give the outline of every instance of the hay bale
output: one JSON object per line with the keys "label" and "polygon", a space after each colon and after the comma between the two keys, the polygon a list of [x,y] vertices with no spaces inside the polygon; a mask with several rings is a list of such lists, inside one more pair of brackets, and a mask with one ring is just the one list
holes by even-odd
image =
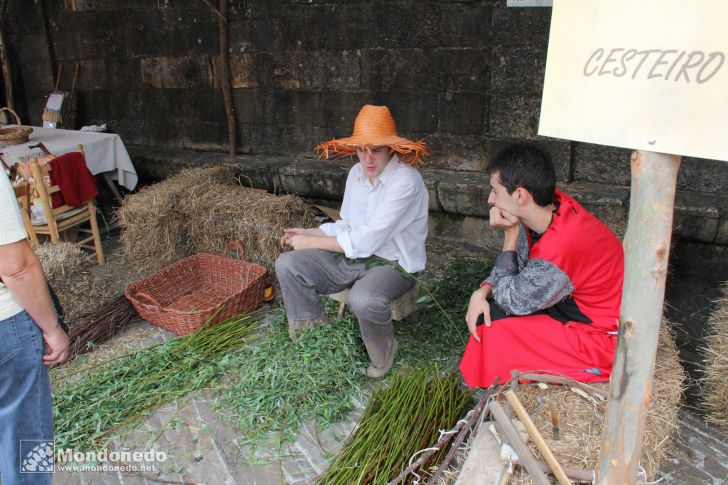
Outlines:
{"label": "hay bale", "polygon": [[[534,422],[561,465],[594,471],[598,466],[604,419],[606,412],[606,402],[584,396],[564,386],[552,385],[542,390],[536,383],[518,386],[517,395],[531,416]],[[677,429],[677,414],[686,376],[680,364],[677,349],[669,322],[663,318],[658,345],[652,396],[646,420],[641,463],[647,473],[648,479],[652,480],[659,469],[660,462],[668,453]],[[553,440],[550,407],[551,403],[556,407],[560,429],[560,440]],[[529,484],[533,482],[526,472],[520,468],[514,476],[514,483]],[[607,392],[609,383],[591,384]],[[533,443],[528,443],[536,456],[541,457]]]}
{"label": "hay bale", "polygon": [[714,425],[724,432],[728,433],[728,381],[725,376],[728,372],[728,282],[724,282],[722,289],[722,297],[715,301],[716,306],[709,319],[709,333],[704,347],[705,359],[704,373],[700,382],[704,408],[706,412],[705,419],[707,423]]}
{"label": "hay bale", "polygon": [[124,198],[121,208],[117,211],[116,218],[122,229],[120,240],[126,262],[139,271],[149,272],[154,271],[193,253],[193,248],[187,236],[185,225],[186,215],[180,211],[180,207],[207,192],[212,184],[234,183],[232,171],[224,166],[209,167],[185,169],[176,175],[156,184],[144,188],[137,193]]}
{"label": "hay bale", "polygon": [[218,184],[209,186],[206,191],[193,198],[188,198],[180,210],[186,215],[186,231],[195,252],[222,253],[227,242],[234,240],[243,241],[246,250],[245,259],[258,263],[272,270],[275,261],[282,249],[278,243],[285,227],[312,227],[314,223],[314,210],[299,197],[290,195],[276,196],[263,191],[237,186]]}
{"label": "hay bale", "polygon": [[68,242],[63,242],[56,244],[46,243],[35,248],[35,251],[41,263],[48,282],[54,287],[61,283],[67,278],[72,278],[76,273],[80,272],[89,260],[88,256],[83,251],[79,245]]}
{"label": "hay bale", "polygon": [[46,275],[47,280],[56,293],[65,313],[65,321],[71,328],[81,316],[91,312],[114,295],[114,287],[108,283],[109,274],[105,266],[100,266],[76,244],[63,242],[56,244],[46,243],[37,248],[36,252]]}

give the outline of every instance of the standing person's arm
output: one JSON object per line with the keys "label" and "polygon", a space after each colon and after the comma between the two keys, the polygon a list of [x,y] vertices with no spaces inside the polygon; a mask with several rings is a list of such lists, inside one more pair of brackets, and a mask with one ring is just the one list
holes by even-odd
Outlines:
{"label": "standing person's arm", "polygon": [[46,354],[43,359],[46,365],[61,363],[66,359],[69,343],[68,337],[61,328],[54,308],[40,263],[27,240],[23,240],[12,243],[0,245],[0,277],[18,303],[25,309],[42,331],[46,345]]}

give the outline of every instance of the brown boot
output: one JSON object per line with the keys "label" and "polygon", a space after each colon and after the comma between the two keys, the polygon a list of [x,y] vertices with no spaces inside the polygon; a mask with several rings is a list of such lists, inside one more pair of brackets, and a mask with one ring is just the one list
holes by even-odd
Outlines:
{"label": "brown boot", "polygon": [[[389,373],[393,364],[398,347],[398,343],[396,338],[392,337],[392,343],[390,351],[382,360],[381,365],[377,365],[373,362],[367,367],[367,377],[374,379],[378,379]],[[369,351],[369,346],[367,346],[367,350]],[[369,356],[373,356],[371,352]]]}

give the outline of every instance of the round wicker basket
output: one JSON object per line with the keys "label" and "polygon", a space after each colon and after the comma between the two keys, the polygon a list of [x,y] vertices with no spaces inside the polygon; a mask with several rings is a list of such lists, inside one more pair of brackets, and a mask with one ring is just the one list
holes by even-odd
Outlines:
{"label": "round wicker basket", "polygon": [[6,107],[0,109],[0,112],[7,111],[14,116],[16,126],[12,127],[0,128],[0,145],[5,146],[15,145],[24,143],[29,140],[29,136],[33,131],[33,127],[22,126],[19,116],[11,109]]}

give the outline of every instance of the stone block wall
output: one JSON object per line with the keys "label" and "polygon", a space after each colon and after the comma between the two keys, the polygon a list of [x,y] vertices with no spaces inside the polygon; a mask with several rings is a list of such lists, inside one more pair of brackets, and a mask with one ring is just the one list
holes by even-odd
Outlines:
{"label": "stone block wall", "polygon": [[[349,134],[355,115],[364,103],[389,104],[403,135],[425,139],[433,152],[427,166],[432,210],[454,217],[481,218],[487,216],[484,168],[491,154],[512,140],[537,140],[552,153],[560,183],[590,199],[589,208],[606,217],[627,218],[629,175],[629,150],[539,137],[537,132],[551,8],[508,8],[505,0],[230,0],[228,24],[233,95],[238,127],[240,162],[248,164],[247,174],[263,187],[300,187],[296,179],[307,181],[305,190],[318,197],[336,198],[341,186],[340,168],[326,184],[319,174],[333,166],[314,161],[313,146],[320,141]],[[79,124],[107,123],[130,146],[181,150],[226,152],[227,125],[219,77],[219,17],[202,0],[77,0],[74,12],[64,0],[11,1],[6,24],[19,110],[23,119],[39,125],[45,94],[51,89],[58,64],[64,64],[64,87],[68,88],[74,65],[81,66],[77,86]],[[728,200],[722,189],[728,185],[728,163],[686,157],[679,176],[675,234],[684,239],[728,245]],[[262,159],[271,159],[294,161],[258,173]]]}

